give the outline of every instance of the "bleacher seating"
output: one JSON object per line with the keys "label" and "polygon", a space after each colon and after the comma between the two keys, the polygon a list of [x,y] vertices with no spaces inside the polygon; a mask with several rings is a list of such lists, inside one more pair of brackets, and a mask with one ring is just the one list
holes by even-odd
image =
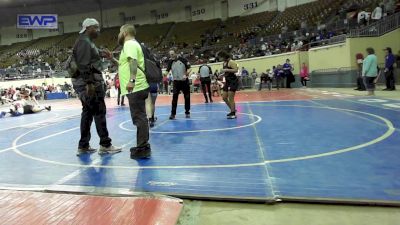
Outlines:
{"label": "bleacher seating", "polygon": [[280,33],[282,32],[282,28],[286,26],[288,30],[299,30],[301,27],[301,23],[305,22],[307,26],[315,26],[325,21],[329,15],[338,11],[344,1],[345,0],[317,0],[319,1],[312,2],[305,4],[288,8],[279,15],[268,27],[268,33],[273,34]]}
{"label": "bleacher seating", "polygon": [[62,35],[56,35],[58,36],[47,37],[38,39],[38,40],[27,48],[27,50],[32,50],[37,49],[42,50],[46,50],[52,47],[60,42],[65,37]]}
{"label": "bleacher seating", "polygon": [[16,54],[19,52],[24,49],[25,49],[30,45],[31,45],[33,41],[28,41],[30,42],[23,42],[15,43],[11,45],[4,48],[2,52],[0,52],[0,67],[2,68],[6,68],[12,65],[17,63],[18,61],[19,56]]}
{"label": "bleacher seating", "polygon": [[239,34],[242,32],[246,32],[256,30],[258,30],[265,25],[269,24],[278,14],[277,10],[272,12],[267,11],[246,16],[234,17],[228,19],[224,24],[225,28],[224,29],[226,32],[235,34]]}
{"label": "bleacher seating", "polygon": [[177,23],[170,37],[170,41],[172,41],[176,43],[185,43],[191,45],[196,45],[194,44],[200,45],[203,37],[202,36],[207,33],[211,33],[218,25],[220,21],[219,19],[215,19],[213,20],[203,21],[183,22]]}
{"label": "bleacher seating", "polygon": [[[118,45],[117,41],[117,37],[119,32],[119,27],[114,27],[110,28],[102,29],[101,34],[95,41],[95,43],[98,47],[102,48],[106,48],[112,50],[114,50],[117,46]],[[75,40],[77,37],[78,36],[75,36]]]}
{"label": "bleacher seating", "polygon": [[135,29],[137,29],[137,39],[142,42],[145,42],[145,44],[151,47],[157,46],[163,39],[173,24],[174,23],[166,23],[162,24],[151,24],[139,26]]}

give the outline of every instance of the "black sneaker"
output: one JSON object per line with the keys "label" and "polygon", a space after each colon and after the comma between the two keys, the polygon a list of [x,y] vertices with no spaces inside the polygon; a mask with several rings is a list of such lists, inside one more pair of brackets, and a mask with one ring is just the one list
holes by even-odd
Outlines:
{"label": "black sneaker", "polygon": [[150,128],[154,127],[155,125],[155,120],[152,118],[149,119],[149,124]]}
{"label": "black sneaker", "polygon": [[85,154],[91,154],[96,152],[98,150],[96,149],[95,149],[90,146],[89,146],[85,148],[83,148],[79,147],[77,152],[76,155],[79,156]]}
{"label": "black sneaker", "polygon": [[130,149],[131,155],[130,154],[131,159],[149,159],[151,156],[151,150],[150,145],[145,146],[147,147],[143,147],[137,148],[139,147],[133,147]]}
{"label": "black sneaker", "polygon": [[190,112],[189,114],[185,114],[185,118],[189,119],[190,117]]}
{"label": "black sneaker", "polygon": [[51,106],[49,106],[47,107],[44,108],[48,111],[51,111]]}
{"label": "black sneaker", "polygon": [[237,110],[233,111],[235,112],[229,112],[231,113],[227,114],[227,116],[231,116],[232,114],[236,114]]}
{"label": "black sneaker", "polygon": [[207,99],[205,102],[206,104],[210,102],[208,101]]}
{"label": "black sneaker", "polygon": [[169,119],[171,120],[175,120],[175,115],[170,115]]}
{"label": "black sneaker", "polygon": [[235,113],[234,112],[230,114],[232,115],[227,116],[227,119],[236,119],[237,117]]}

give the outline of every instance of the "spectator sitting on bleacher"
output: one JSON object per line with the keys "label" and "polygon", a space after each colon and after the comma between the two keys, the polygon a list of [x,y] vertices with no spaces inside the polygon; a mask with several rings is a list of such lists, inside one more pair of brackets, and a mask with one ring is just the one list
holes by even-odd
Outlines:
{"label": "spectator sitting on bleacher", "polygon": [[193,87],[193,91],[197,93],[199,92],[201,84],[200,77],[199,75],[195,74],[196,75],[193,79],[192,81]]}
{"label": "spectator sitting on bleacher", "polygon": [[263,83],[267,83],[269,91],[270,90],[272,89],[273,73],[271,70],[272,69],[267,69],[265,73],[263,72],[260,77],[260,80],[259,89],[257,90],[261,91]]}
{"label": "spectator sitting on bleacher", "polygon": [[247,68],[246,70],[243,66],[241,72],[242,77],[246,77],[249,76],[249,72],[247,70]]}
{"label": "spectator sitting on bleacher", "polygon": [[198,75],[194,72],[193,71],[189,78],[190,81],[193,85],[194,80],[196,79]]}
{"label": "spectator sitting on bleacher", "polygon": [[256,79],[258,75],[255,68],[253,68],[253,70],[251,74],[251,77],[254,81]]}
{"label": "spectator sitting on bleacher", "polygon": [[357,15],[357,20],[358,24],[363,25],[367,25],[368,22],[370,18],[370,13],[367,12],[363,10],[364,11],[360,11]]}
{"label": "spectator sitting on bleacher", "polygon": [[283,89],[283,83],[285,75],[285,71],[283,69],[282,65],[278,65],[277,67],[274,66],[273,68],[275,80],[276,80],[277,89],[279,90],[282,86]]}

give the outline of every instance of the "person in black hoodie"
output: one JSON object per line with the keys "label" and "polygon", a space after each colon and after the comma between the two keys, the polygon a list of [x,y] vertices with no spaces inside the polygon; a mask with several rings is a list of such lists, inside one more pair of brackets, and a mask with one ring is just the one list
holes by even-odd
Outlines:
{"label": "person in black hoodie", "polygon": [[74,46],[73,53],[78,69],[76,77],[72,79],[73,86],[82,104],[82,110],[80,128],[81,138],[79,142],[77,156],[86,153],[92,153],[96,151],[96,149],[92,148],[89,144],[91,137],[91,125],[94,119],[96,126],[97,132],[100,138],[100,147],[99,154],[116,153],[121,152],[121,148],[115,147],[111,144],[111,139],[108,132],[106,119],[105,90],[105,83],[101,72],[103,68],[101,57],[113,58],[109,51],[100,51],[92,41],[99,36],[99,24],[96,19],[89,18],[84,20],[82,30],[80,31],[80,35]]}

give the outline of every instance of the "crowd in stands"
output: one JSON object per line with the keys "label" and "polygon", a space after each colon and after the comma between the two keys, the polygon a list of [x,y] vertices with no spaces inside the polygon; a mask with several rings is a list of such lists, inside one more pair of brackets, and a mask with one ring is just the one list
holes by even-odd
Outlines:
{"label": "crowd in stands", "polygon": [[17,56],[24,57],[28,57],[37,56],[41,54],[40,50],[38,49],[31,49],[27,50],[23,50],[17,53]]}
{"label": "crowd in stands", "polygon": [[16,87],[12,86],[8,88],[0,88],[1,103],[3,106],[6,101],[4,100],[7,99],[13,99],[13,97],[17,90],[20,90],[23,86],[23,88],[27,88],[31,90],[33,95],[38,100],[45,100],[48,93],[64,93],[70,97],[74,97],[74,92],[72,86],[66,82],[64,84],[50,85],[48,85],[44,83],[41,85],[35,86],[37,85],[28,86],[30,85],[23,85],[20,87]]}

